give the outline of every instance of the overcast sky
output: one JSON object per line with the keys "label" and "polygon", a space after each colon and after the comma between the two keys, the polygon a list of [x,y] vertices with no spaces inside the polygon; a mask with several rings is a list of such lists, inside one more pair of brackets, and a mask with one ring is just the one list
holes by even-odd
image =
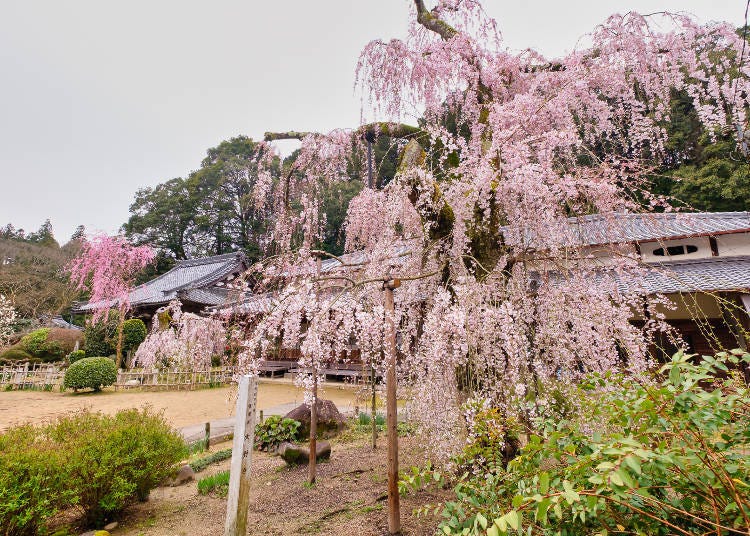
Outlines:
{"label": "overcast sky", "polygon": [[[45,218],[51,218],[58,241],[65,242],[79,223],[91,230],[115,232],[126,219],[136,189],[187,174],[198,167],[206,149],[240,133],[259,139],[266,130],[325,130],[356,125],[360,116],[359,101],[353,91],[354,69],[360,50],[370,39],[404,37],[411,0],[301,0],[277,1],[112,0],[0,0],[0,226],[9,222],[28,231],[36,230]],[[742,25],[745,0],[538,0],[514,1],[484,0],[486,11],[498,20],[507,46],[514,51],[530,47],[554,57],[572,49],[578,39],[613,12],[681,10],[695,14],[701,21],[726,20],[738,26]]]}

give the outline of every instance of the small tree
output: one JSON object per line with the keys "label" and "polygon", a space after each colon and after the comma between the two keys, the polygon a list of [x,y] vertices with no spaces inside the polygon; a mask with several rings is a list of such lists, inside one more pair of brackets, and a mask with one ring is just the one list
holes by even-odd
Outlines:
{"label": "small tree", "polygon": [[93,321],[106,320],[112,308],[117,308],[119,315],[117,354],[116,365],[120,366],[122,359],[122,347],[123,339],[122,322],[130,307],[129,292],[136,274],[151,262],[155,256],[154,250],[147,246],[132,246],[124,237],[118,236],[111,237],[103,234],[83,241],[81,252],[68,266],[73,284],[80,290],[86,289],[91,291],[90,302],[94,308]]}

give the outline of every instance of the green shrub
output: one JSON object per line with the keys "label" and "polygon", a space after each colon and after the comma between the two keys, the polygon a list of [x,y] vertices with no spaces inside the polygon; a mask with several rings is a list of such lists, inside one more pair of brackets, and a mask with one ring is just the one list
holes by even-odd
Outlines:
{"label": "green shrub", "polygon": [[26,425],[13,428],[0,435],[0,534],[14,536],[45,534],[45,523],[59,513],[65,507],[76,504],[76,492],[70,486],[64,468],[68,454],[48,440],[43,428]]}
{"label": "green shrub", "polygon": [[85,524],[102,524],[135,500],[147,498],[149,492],[171,473],[172,469],[186,454],[183,439],[170,428],[161,415],[147,410],[124,410],[112,416],[86,412],[63,418],[50,425],[35,427],[27,425],[13,428],[0,435],[0,535],[21,536],[48,533],[44,524],[61,512],[73,509],[81,513]]}
{"label": "green shrub", "polygon": [[181,436],[169,426],[161,414],[145,409],[120,411],[114,416],[85,412],[61,419],[50,428],[51,439],[60,444],[67,455],[64,469],[68,485],[77,492],[75,503],[81,511],[87,524],[99,524],[110,519],[135,500],[147,500],[150,491],[170,475],[174,467],[186,454],[185,444]]}
{"label": "green shrub", "polygon": [[123,322],[122,331],[123,329],[123,343],[122,348],[124,353],[134,352],[137,348],[145,339],[148,333],[145,323],[140,319],[129,319]]}
{"label": "green shrub", "polygon": [[81,341],[83,335],[80,331],[72,329],[54,328],[40,328],[22,337],[19,344],[22,349],[33,356],[48,362],[60,360],[75,347],[76,343]]}
{"label": "green shrub", "polygon": [[98,391],[103,387],[111,385],[115,383],[117,379],[117,369],[115,364],[110,358],[102,357],[92,357],[78,360],[69,366],[65,373],[63,385],[64,389],[72,389],[76,390],[89,388]]}
{"label": "green shrub", "polygon": [[263,422],[256,425],[255,432],[255,449],[268,451],[274,449],[284,441],[295,441],[298,435],[298,431],[301,425],[299,421],[275,415],[269,417]]}
{"label": "green shrub", "polygon": [[202,471],[211,464],[231,458],[232,454],[232,448],[218,451],[209,455],[189,463],[190,467],[197,473]]}
{"label": "green shrub", "polygon": [[224,497],[227,495],[230,476],[230,472],[226,470],[210,476],[200,479],[197,484],[198,491],[202,496],[215,491],[220,497]]}
{"label": "green shrub", "polygon": [[67,357],[69,364],[75,363],[75,362],[80,360],[86,357],[85,351],[83,350],[75,350],[71,352],[70,352]]}
{"label": "green shrub", "polygon": [[652,381],[615,374],[589,377],[578,390],[584,416],[569,420],[547,419],[537,423],[538,435],[531,435],[519,456],[509,463],[506,470],[487,471],[461,479],[455,489],[456,500],[446,503],[441,531],[449,535],[471,535],[530,534],[535,535],[616,534],[747,534],[750,530],[750,411],[750,390],[740,370],[750,365],[750,355],[739,350],[704,358],[678,353],[660,371],[660,375]]}
{"label": "green shrub", "polygon": [[22,337],[20,344],[23,349],[30,354],[37,356],[43,353],[43,350],[47,342],[47,338],[51,328],[40,328]]}
{"label": "green shrub", "polygon": [[84,329],[84,348],[87,357],[106,356],[114,354],[116,350],[117,324],[117,315],[111,313],[108,320],[95,323],[88,322]]}
{"label": "green shrub", "polygon": [[33,356],[18,346],[13,347],[9,348],[0,354],[0,358],[7,361],[11,361],[32,360]]}

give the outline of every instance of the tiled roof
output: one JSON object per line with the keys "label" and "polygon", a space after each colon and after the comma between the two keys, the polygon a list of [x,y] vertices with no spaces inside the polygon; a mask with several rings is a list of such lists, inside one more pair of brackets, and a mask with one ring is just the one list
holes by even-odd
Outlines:
{"label": "tiled roof", "polygon": [[592,245],[613,243],[651,241],[703,235],[711,235],[750,230],[750,212],[721,212],[717,213],[619,213],[608,215],[594,215],[570,218],[568,220],[578,245]]}
{"label": "tiled roof", "polygon": [[[178,261],[171,270],[133,289],[130,294],[130,306],[157,305],[167,303],[172,300],[178,298],[208,305],[216,305],[224,303],[228,291],[215,287],[215,283],[236,272],[244,271],[247,267],[247,261],[242,253],[232,253],[216,256]],[[92,304],[82,304],[75,308],[79,311],[93,310]]]}
{"label": "tiled roof", "polygon": [[750,256],[740,257],[713,257],[709,258],[674,262],[668,262],[648,266],[645,275],[618,280],[618,285],[622,291],[637,290],[645,294],[695,292],[726,291],[750,291]]}

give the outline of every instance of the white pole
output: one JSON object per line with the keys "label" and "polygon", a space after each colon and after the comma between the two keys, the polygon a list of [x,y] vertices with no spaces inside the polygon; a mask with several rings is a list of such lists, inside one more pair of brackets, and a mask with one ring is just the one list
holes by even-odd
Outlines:
{"label": "white pole", "polygon": [[236,416],[230,474],[225,531],[225,536],[245,536],[247,532],[247,516],[249,504],[250,474],[254,438],[255,420],[257,397],[257,377],[245,375],[240,378],[236,410]]}

